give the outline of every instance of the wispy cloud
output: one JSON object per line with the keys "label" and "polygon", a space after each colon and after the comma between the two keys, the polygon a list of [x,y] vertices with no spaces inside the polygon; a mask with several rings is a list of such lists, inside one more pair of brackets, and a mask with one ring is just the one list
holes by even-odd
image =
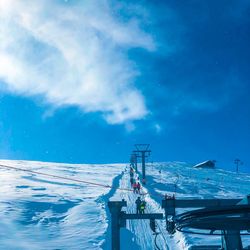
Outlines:
{"label": "wispy cloud", "polygon": [[[149,34],[145,33],[141,27],[143,23],[143,18],[130,12],[123,20],[119,14],[124,6],[114,6],[107,0],[89,0],[74,4],[70,2],[44,0],[40,1],[26,0],[22,1],[14,0],[1,0],[0,5],[0,79],[7,85],[8,90],[18,94],[27,96],[42,95],[46,101],[55,107],[67,105],[74,105],[80,107],[83,112],[101,112],[108,123],[113,124],[123,123],[142,118],[148,113],[143,96],[134,85],[135,78],[139,74],[133,64],[126,56],[126,52],[131,48],[139,47],[152,52],[155,48],[154,42]],[[143,13],[142,7],[136,6],[133,11]]]}
{"label": "wispy cloud", "polygon": [[158,134],[160,134],[162,132],[162,128],[160,124],[156,123],[154,125],[155,132]]}

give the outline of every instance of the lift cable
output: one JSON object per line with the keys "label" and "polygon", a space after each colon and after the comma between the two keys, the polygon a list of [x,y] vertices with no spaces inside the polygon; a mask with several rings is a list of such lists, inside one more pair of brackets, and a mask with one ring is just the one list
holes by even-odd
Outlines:
{"label": "lift cable", "polygon": [[159,246],[157,244],[157,237],[159,234],[160,233],[155,233],[155,240],[154,238],[155,248],[158,250],[160,250]]}
{"label": "lift cable", "polygon": [[[37,171],[11,166],[0,164],[0,168],[5,168],[7,169],[21,171],[44,176],[51,177],[64,180],[72,181],[80,183],[87,184],[95,186],[98,186],[106,188],[115,188],[112,186],[99,183],[86,181],[73,178],[69,177],[65,177],[52,174],[49,174]],[[120,188],[118,187],[115,189],[119,190],[131,192],[133,192],[133,189],[127,188]],[[145,195],[149,194],[152,196],[157,196],[155,195],[151,194],[148,192],[143,192],[145,193],[140,193],[140,195]],[[162,197],[164,197],[164,195],[158,194],[156,195]]]}
{"label": "lift cable", "polygon": [[169,250],[169,249],[166,238],[165,237],[161,227],[157,221],[156,220],[156,224],[160,232],[163,239],[168,250]]}
{"label": "lift cable", "polygon": [[[37,171],[21,168],[17,167],[9,166],[1,164],[0,163],[0,167],[13,170],[21,171],[35,174],[39,175],[48,176],[46,177],[51,177],[59,179],[67,180],[76,182],[86,184],[103,187],[106,188],[114,188],[110,185],[107,185],[93,182],[85,181],[73,178],[60,176],[52,174],[49,174]],[[133,192],[133,190],[128,188],[119,188],[119,187],[115,189],[121,190]]]}

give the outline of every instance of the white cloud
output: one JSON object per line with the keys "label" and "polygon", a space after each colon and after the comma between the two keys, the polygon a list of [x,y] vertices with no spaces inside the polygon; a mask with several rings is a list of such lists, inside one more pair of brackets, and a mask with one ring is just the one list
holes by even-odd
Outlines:
{"label": "white cloud", "polygon": [[155,125],[154,123],[154,128],[156,133],[159,134],[162,132],[162,128],[160,124],[156,123]]}
{"label": "white cloud", "polygon": [[138,47],[151,51],[155,49],[153,39],[140,28],[141,24],[139,18],[131,17],[125,21],[120,18],[113,6],[108,0],[86,0],[74,5],[69,2],[44,0],[0,0],[0,77],[9,90],[17,94],[28,96],[42,95],[46,101],[55,107],[74,105],[81,108],[83,112],[101,112],[108,123],[124,123],[143,118],[148,112],[146,108],[144,98],[133,84],[135,78],[138,74],[132,62],[125,56],[128,49]]}

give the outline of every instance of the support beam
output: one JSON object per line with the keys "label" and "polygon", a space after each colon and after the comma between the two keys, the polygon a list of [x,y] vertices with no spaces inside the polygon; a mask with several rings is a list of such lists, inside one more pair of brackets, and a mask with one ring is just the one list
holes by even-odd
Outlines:
{"label": "support beam", "polygon": [[219,245],[200,245],[196,246],[191,246],[189,250],[221,250],[221,246]]}
{"label": "support beam", "polygon": [[151,213],[149,214],[122,214],[121,217],[123,219],[129,220],[142,219],[163,219],[163,214],[161,213]]}
{"label": "support beam", "polygon": [[225,231],[223,236],[222,239],[222,249],[229,250],[242,250],[243,248],[242,242],[240,234],[240,231],[232,230],[229,230]]}
{"label": "support beam", "polygon": [[175,209],[178,208],[200,208],[204,207],[208,208],[211,207],[228,206],[235,205],[241,201],[243,199],[193,199],[187,200],[189,199],[183,200],[185,199],[180,200],[182,199],[169,198],[169,199],[162,200],[162,208],[164,208],[166,213],[166,216],[170,215],[175,216]]}
{"label": "support beam", "polygon": [[162,201],[162,206],[163,208],[175,205],[176,208],[180,208],[197,207],[207,207],[226,206],[235,205],[243,199],[192,199],[186,199],[180,200],[182,199],[167,199]]}
{"label": "support beam", "polygon": [[110,201],[109,200],[108,205],[111,215],[111,221],[112,245],[112,250],[120,250],[120,230],[121,224],[120,219],[121,211],[122,207],[126,207],[127,206],[127,202],[123,200],[121,201]]}

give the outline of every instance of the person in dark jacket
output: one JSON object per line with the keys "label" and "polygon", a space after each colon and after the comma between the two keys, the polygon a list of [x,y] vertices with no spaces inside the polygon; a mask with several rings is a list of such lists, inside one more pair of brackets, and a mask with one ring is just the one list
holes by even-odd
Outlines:
{"label": "person in dark jacket", "polygon": [[141,202],[142,202],[140,197],[138,197],[135,202],[136,204],[136,214],[139,214],[140,212]]}
{"label": "person in dark jacket", "polygon": [[134,178],[132,176],[130,179],[131,188],[134,182]]}
{"label": "person in dark jacket", "polygon": [[134,177],[134,173],[132,172],[130,172],[130,178],[133,178]]}
{"label": "person in dark jacket", "polygon": [[137,182],[137,193],[140,194],[141,185],[140,182]]}

